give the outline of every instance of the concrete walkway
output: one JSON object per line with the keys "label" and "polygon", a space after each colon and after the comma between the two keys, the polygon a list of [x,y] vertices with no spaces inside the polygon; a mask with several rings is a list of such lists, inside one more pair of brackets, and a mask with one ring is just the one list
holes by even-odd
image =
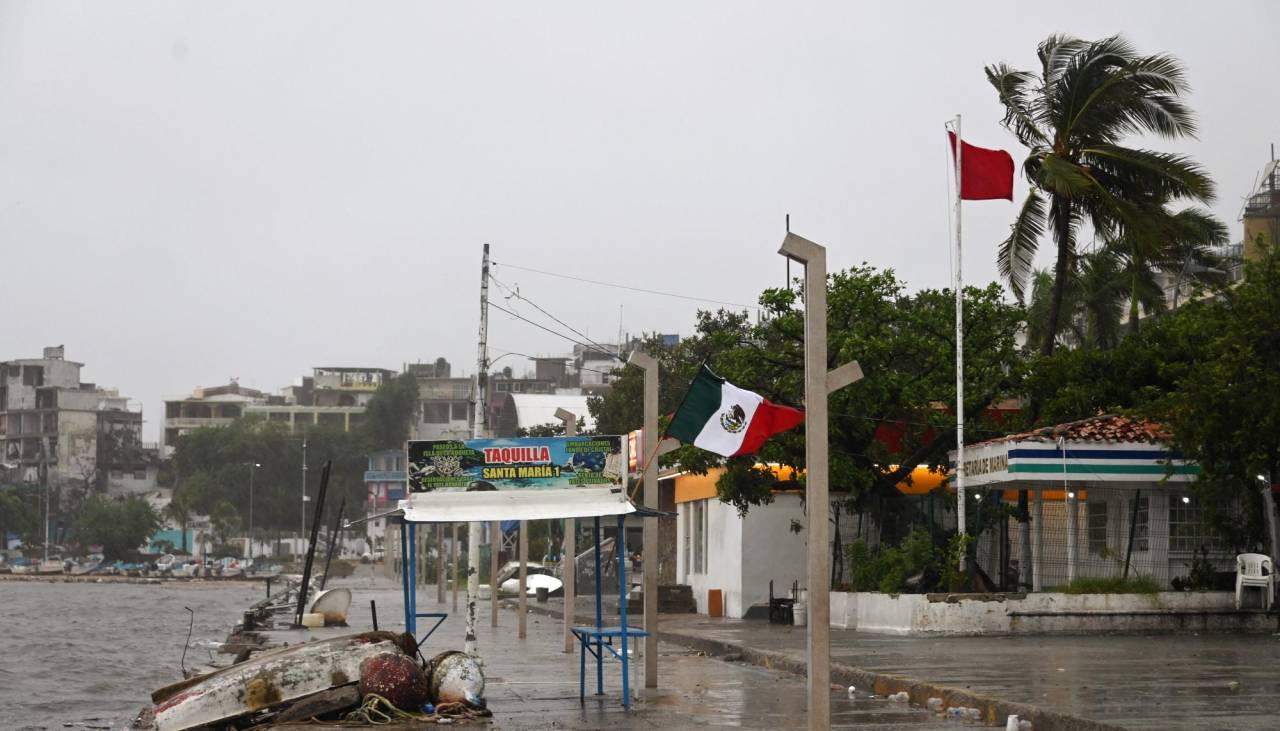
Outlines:
{"label": "concrete walkway", "polygon": [[[1039,711],[1038,728],[1099,728],[1262,731],[1280,726],[1280,637],[1269,635],[1065,636],[906,638],[832,629],[833,682],[856,682],[885,693],[908,689],[916,703],[950,689],[957,694],[1005,701],[991,706],[993,722],[1012,710],[1028,718],[1027,705]],[[803,672],[805,665],[805,630],[762,622],[663,614],[661,618],[662,639],[714,652],[736,654],[769,666]],[[589,621],[594,608],[581,600],[577,610],[581,621]],[[559,613],[560,604],[549,604],[537,609]]]}
{"label": "concrete walkway", "polygon": [[[491,628],[488,601],[480,602],[478,642],[486,663],[487,699],[494,714],[491,727],[501,729],[683,729],[706,725],[754,729],[805,728],[805,681],[796,675],[741,662],[726,662],[695,650],[665,642],[660,644],[660,689],[644,690],[642,661],[632,671],[633,704],[629,712],[621,706],[620,664],[615,660],[606,664],[604,697],[594,697],[593,666],[588,664],[588,693],[585,705],[578,703],[579,655],[563,653],[562,621],[544,614],[530,613],[526,640],[518,640],[515,610],[501,610],[499,627]],[[844,690],[832,689],[832,728],[891,730],[954,727],[922,709],[861,694],[851,701]],[[354,576],[333,583],[353,589],[353,601],[348,632],[371,628],[369,600],[376,599],[380,629],[403,630],[403,614],[400,592],[382,577]],[[462,613],[452,614],[452,603],[436,604],[434,586],[422,588],[418,594],[419,612],[450,612],[450,616],[422,647],[427,658],[443,650],[463,648],[464,622]],[[420,635],[427,629],[420,623]]]}

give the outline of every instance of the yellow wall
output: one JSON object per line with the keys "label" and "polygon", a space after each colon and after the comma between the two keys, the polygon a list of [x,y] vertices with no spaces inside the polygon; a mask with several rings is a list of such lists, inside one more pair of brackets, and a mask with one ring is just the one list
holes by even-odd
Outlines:
{"label": "yellow wall", "polygon": [[[675,478],[675,502],[680,503],[712,498],[716,497],[716,482],[722,473],[723,469],[714,469],[704,476],[685,473]],[[941,485],[945,478],[945,472],[931,472],[926,468],[921,467],[913,471],[909,485],[907,481],[900,482],[897,488],[905,494],[914,495],[926,494]],[[791,468],[773,465],[771,467],[780,480],[792,480],[794,473]]]}

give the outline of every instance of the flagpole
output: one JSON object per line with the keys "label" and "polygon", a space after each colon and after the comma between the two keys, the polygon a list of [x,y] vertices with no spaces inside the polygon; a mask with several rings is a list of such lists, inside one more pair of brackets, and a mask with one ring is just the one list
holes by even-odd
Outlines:
{"label": "flagpole", "polygon": [[[961,217],[962,205],[962,165],[963,145],[961,133],[961,118],[958,114],[955,119],[955,149],[954,154],[956,187],[955,214],[955,314],[956,392],[956,442],[957,446],[956,475],[958,533],[963,536],[966,532],[966,500],[964,458],[964,421],[963,334],[963,293]],[[965,559],[961,557],[961,566],[965,565]]]}

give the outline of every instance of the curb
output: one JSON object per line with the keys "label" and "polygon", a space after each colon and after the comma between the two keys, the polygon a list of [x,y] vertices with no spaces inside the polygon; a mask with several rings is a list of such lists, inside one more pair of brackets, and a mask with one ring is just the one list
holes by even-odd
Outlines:
{"label": "curb", "polygon": [[[851,685],[868,690],[878,696],[885,697],[900,692],[906,692],[912,705],[925,707],[929,698],[941,698],[944,706],[961,706],[979,708],[985,723],[1002,724],[1011,713],[1031,722],[1035,731],[1127,731],[1123,727],[1048,710],[1035,705],[1008,701],[971,691],[907,677],[871,671],[839,663],[831,663],[831,682],[841,687]],[[659,629],[657,636],[659,641],[676,644],[722,658],[732,655],[739,656],[743,662],[804,677],[807,673],[807,661],[784,653],[757,649],[725,641]],[[563,611],[528,603],[528,610],[542,615],[563,618]]]}

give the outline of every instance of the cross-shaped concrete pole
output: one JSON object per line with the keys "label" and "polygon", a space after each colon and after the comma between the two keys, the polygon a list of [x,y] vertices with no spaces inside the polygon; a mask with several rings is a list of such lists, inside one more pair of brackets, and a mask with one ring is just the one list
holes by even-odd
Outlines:
{"label": "cross-shaped concrete pole", "polygon": [[[576,641],[571,631],[573,625],[576,596],[576,519],[567,517],[564,521],[564,542],[561,560],[564,607],[563,619],[564,627],[564,653],[572,653],[575,649]],[[557,408],[554,415],[563,422],[565,429],[565,436],[575,436],[577,421],[574,413],[562,408]]]}
{"label": "cross-shaped concrete pole", "polygon": [[[655,358],[639,350],[633,350],[627,362],[644,370],[643,402],[643,430],[638,464],[644,467],[643,482],[643,506],[655,510],[659,508],[658,459],[649,453],[658,443],[658,414],[659,364]],[[644,628],[648,634],[644,639],[645,688],[656,688],[658,679],[658,656],[657,645],[658,623],[658,527],[654,518],[642,519],[643,592]]]}
{"label": "cross-shaped concrete pole", "polygon": [[805,308],[805,390],[806,486],[807,582],[808,728],[812,731],[830,729],[830,624],[829,579],[830,574],[828,460],[828,394],[861,379],[862,373],[857,362],[851,362],[831,371],[827,371],[827,282],[826,251],[824,247],[801,237],[788,233],[778,253],[805,266],[804,302]]}

